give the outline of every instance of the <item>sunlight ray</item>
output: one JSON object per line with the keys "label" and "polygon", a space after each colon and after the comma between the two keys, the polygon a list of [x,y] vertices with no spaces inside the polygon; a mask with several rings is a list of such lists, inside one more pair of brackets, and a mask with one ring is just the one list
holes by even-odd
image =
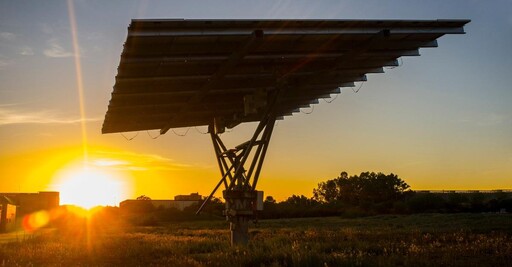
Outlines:
{"label": "sunlight ray", "polygon": [[83,88],[82,71],[81,66],[80,53],[80,49],[78,41],[77,32],[76,19],[74,9],[74,5],[73,0],[67,0],[68,6],[69,19],[71,28],[72,40],[73,45],[75,66],[77,87],[79,98],[79,102],[81,122],[82,143],[83,153],[83,157],[84,167],[86,166],[88,159],[87,139],[86,124],[86,119]]}

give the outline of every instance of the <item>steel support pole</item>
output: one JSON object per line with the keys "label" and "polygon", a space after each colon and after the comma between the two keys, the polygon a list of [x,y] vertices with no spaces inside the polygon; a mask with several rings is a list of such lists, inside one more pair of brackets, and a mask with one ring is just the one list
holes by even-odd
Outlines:
{"label": "steel support pole", "polygon": [[239,216],[232,219],[234,220],[230,222],[230,235],[231,245],[234,246],[240,245],[244,245],[248,244],[249,240],[249,236],[248,232],[249,226],[249,219],[251,218],[244,216]]}

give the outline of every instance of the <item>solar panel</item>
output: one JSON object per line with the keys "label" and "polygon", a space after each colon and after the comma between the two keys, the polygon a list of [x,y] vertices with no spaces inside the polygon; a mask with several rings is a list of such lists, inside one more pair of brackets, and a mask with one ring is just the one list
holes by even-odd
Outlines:
{"label": "solar panel", "polygon": [[464,34],[463,26],[470,20],[431,20],[425,21],[383,20],[132,20],[122,54],[112,95],[101,132],[108,133],[159,129],[163,134],[172,128],[209,125],[215,120],[230,128],[245,122],[259,121],[271,95],[284,88],[276,113],[279,118],[289,116],[303,108],[318,103],[319,98],[326,98],[341,92],[339,87],[353,87],[355,82],[366,81],[367,73],[384,73],[384,67],[398,66],[397,58],[404,56],[419,56],[419,48],[437,47],[437,39],[446,34]]}

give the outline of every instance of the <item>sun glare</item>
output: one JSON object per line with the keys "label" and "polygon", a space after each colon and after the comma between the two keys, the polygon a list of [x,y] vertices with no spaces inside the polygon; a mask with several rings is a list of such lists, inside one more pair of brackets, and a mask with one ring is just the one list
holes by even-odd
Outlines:
{"label": "sun glare", "polygon": [[89,209],[96,206],[103,206],[107,205],[114,206],[118,205],[120,198],[125,195],[125,189],[123,183],[111,175],[102,171],[93,169],[88,169],[84,168],[65,175],[57,185],[57,188],[60,192],[60,203],[64,205],[69,204],[78,206]]}

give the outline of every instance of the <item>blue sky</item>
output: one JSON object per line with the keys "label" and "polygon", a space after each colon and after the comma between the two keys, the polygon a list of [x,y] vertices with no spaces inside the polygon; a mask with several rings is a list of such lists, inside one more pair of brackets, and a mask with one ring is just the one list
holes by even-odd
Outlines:
{"label": "blue sky", "polygon": [[[208,138],[193,130],[184,138],[170,132],[154,141],[145,132],[128,142],[120,134],[100,135],[101,124],[108,104],[128,26],[132,18],[238,19],[472,19],[465,29],[468,34],[441,37],[438,48],[422,49],[420,57],[404,58],[402,67],[386,70],[385,74],[371,75],[358,94],[346,89],[332,104],[322,102],[315,107],[312,114],[300,114],[279,123],[276,127],[260,186],[270,194],[281,196],[296,194],[309,195],[319,181],[336,177],[342,170],[354,174],[367,170],[397,173],[415,189],[486,188],[512,188],[512,52],[512,1],[396,1],[74,1],[85,98],[85,109],[88,141],[91,146],[107,146],[128,153],[159,156],[175,163],[197,167],[206,178],[191,178],[191,184],[154,192],[158,196],[194,190],[200,184],[204,195],[219,177]],[[20,166],[18,155],[27,155],[35,151],[57,149],[64,146],[80,146],[82,141],[74,55],[67,1],[0,1],[0,170],[0,186],[8,190],[16,186],[4,180],[13,173],[9,166]],[[233,146],[247,137],[254,125],[245,125],[224,136]],[[170,184],[186,173],[161,172],[162,177],[177,177],[165,181]],[[290,190],[280,191],[274,187],[294,183]],[[27,190],[44,190],[44,184],[38,187],[26,186]],[[19,183],[24,184],[25,174],[20,174]]]}

